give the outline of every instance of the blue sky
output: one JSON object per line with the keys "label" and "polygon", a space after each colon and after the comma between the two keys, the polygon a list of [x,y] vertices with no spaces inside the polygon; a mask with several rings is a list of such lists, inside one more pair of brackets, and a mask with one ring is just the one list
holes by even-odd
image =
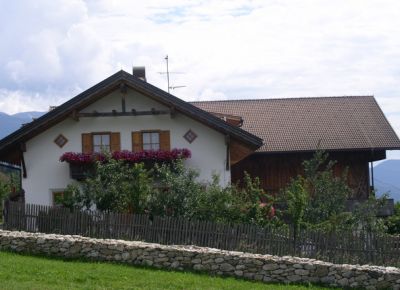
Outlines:
{"label": "blue sky", "polygon": [[185,73],[171,75],[171,83],[175,86],[182,85],[187,86],[171,92],[177,96],[186,100],[355,95],[374,95],[396,131],[400,132],[400,1],[342,0],[331,1],[319,0],[244,1],[240,0],[216,1],[151,0],[147,1],[104,1],[60,0],[12,1],[0,0],[0,35],[2,42],[0,49],[0,111],[11,113],[32,110],[47,110],[49,105],[58,105],[120,69],[131,70],[132,65],[146,65],[148,81],[162,88],[166,88],[166,76],[158,73],[165,70],[164,58],[167,53],[170,58],[170,70]]}

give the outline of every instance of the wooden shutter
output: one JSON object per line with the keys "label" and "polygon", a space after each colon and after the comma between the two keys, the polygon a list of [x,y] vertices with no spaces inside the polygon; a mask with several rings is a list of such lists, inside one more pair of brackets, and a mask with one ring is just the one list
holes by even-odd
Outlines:
{"label": "wooden shutter", "polygon": [[170,131],[160,131],[160,149],[163,150],[170,150]]}
{"label": "wooden shutter", "polygon": [[142,132],[138,131],[139,132],[132,132],[132,148],[134,152],[138,152],[143,151],[143,143]]}
{"label": "wooden shutter", "polygon": [[120,137],[120,133],[118,132],[112,132],[110,135],[110,146],[111,152],[119,151],[121,150]]}
{"label": "wooden shutter", "polygon": [[92,153],[93,149],[92,136],[92,134],[88,133],[83,133],[82,136],[82,152],[85,153]]}

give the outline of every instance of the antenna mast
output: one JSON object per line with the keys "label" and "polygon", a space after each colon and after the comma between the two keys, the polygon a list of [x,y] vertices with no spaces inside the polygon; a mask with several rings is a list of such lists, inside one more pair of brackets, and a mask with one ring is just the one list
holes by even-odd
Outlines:
{"label": "antenna mast", "polygon": [[168,59],[168,55],[166,55],[166,58],[165,56],[167,70],[166,73],[167,77],[168,93],[170,93],[170,89],[169,74],[169,66]]}
{"label": "antenna mast", "polygon": [[172,90],[179,88],[186,87],[186,86],[179,85],[177,86],[171,86],[170,83],[170,74],[184,74],[181,72],[170,72],[169,69],[169,58],[167,54],[165,58],[164,58],[166,62],[166,72],[158,72],[161,74],[166,74],[167,78],[167,90],[169,94],[171,89]]}

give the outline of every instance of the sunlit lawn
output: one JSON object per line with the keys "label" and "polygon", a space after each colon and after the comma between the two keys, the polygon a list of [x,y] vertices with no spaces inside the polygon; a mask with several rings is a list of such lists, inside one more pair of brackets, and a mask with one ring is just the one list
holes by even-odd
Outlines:
{"label": "sunlit lawn", "polygon": [[42,257],[28,256],[5,252],[0,252],[0,288],[3,289],[80,289],[247,289],[294,289],[298,290],[303,289],[329,289],[316,286],[310,286],[266,284],[235,279],[231,278],[211,277],[205,274],[199,274],[188,272],[177,272],[115,264],[94,262],[72,261],[67,261],[56,259],[50,259]]}

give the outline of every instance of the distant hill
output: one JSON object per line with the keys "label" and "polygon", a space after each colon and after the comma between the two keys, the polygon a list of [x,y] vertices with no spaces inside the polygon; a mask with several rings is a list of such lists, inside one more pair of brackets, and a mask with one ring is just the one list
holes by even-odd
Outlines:
{"label": "distant hill", "polygon": [[374,167],[374,175],[375,187],[379,196],[384,193],[388,192],[391,198],[395,199],[396,201],[400,201],[400,160],[385,160]]}
{"label": "distant hill", "polygon": [[32,118],[36,118],[39,117],[45,113],[43,112],[31,111],[33,112],[24,112],[11,115],[5,114],[7,113],[0,112],[0,139],[8,135],[21,127],[22,124],[31,122]]}

